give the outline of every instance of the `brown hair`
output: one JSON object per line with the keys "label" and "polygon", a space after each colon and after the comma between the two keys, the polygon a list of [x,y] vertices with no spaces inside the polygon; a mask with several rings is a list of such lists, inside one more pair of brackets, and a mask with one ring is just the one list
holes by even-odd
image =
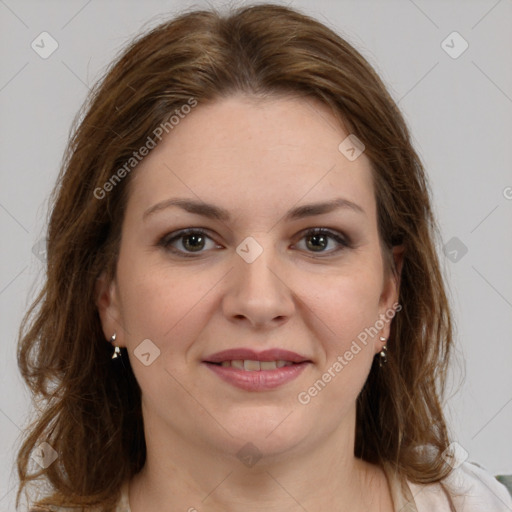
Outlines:
{"label": "brown hair", "polygon": [[[222,15],[215,11],[191,11],[160,25],[135,39],[94,87],[83,109],[81,122],[76,121],[53,196],[47,241],[47,276],[45,285],[25,316],[20,331],[18,358],[20,370],[40,407],[40,413],[29,428],[16,460],[20,481],[17,502],[25,485],[42,477],[52,486],[52,494],[37,503],[113,509],[123,482],[143,468],[146,452],[138,386],[125,353],[121,367],[111,360],[112,348],[104,339],[95,302],[95,281],[103,270],[114,276],[130,173],[98,198],[98,192],[171,114],[193,98],[200,104],[238,92],[264,97],[287,93],[315,99],[330,107],[337,118],[364,143],[373,168],[380,235],[385,254],[389,259],[393,245],[405,246],[400,286],[401,311],[392,322],[387,365],[381,370],[375,362],[357,402],[355,455],[372,463],[390,463],[401,479],[418,483],[437,482],[451,471],[440,455],[448,445],[448,432],[441,405],[452,340],[450,313],[434,242],[438,232],[430,206],[429,191],[422,163],[413,148],[404,119],[376,73],[359,52],[325,25],[283,5],[259,4]],[[30,456],[36,446],[45,440],[59,453],[56,461],[44,470],[29,472]]]}

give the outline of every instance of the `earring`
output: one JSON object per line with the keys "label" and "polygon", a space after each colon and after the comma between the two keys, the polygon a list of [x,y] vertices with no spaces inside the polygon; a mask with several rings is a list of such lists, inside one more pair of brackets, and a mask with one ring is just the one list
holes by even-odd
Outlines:
{"label": "earring", "polygon": [[[384,344],[379,355],[379,367],[381,367],[385,364],[387,363],[387,346],[385,345]],[[387,341],[386,338],[381,336],[379,339],[383,342]]]}
{"label": "earring", "polygon": [[[112,359],[116,359],[122,356],[121,355],[120,349],[118,346],[114,345],[115,348],[112,357]],[[111,338],[110,341],[111,344],[115,344],[114,343],[116,339],[116,333],[114,333]]]}

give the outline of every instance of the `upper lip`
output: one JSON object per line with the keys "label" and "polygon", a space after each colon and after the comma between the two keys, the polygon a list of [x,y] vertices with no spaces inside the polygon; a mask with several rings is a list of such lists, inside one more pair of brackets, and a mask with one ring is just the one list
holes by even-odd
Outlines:
{"label": "upper lip", "polygon": [[213,354],[205,358],[203,362],[219,363],[224,361],[237,360],[273,361],[283,360],[298,363],[310,361],[308,358],[294,352],[282,349],[269,349],[259,352],[257,352],[251,349],[238,348],[221,351]]}

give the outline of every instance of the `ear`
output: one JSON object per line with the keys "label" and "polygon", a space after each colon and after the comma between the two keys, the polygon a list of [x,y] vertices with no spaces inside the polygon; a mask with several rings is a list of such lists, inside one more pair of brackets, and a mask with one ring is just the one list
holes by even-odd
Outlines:
{"label": "ear", "polygon": [[390,333],[390,327],[394,314],[401,309],[398,305],[401,275],[403,263],[404,246],[402,245],[392,247],[393,268],[386,270],[382,293],[381,294],[379,307],[380,319],[384,318],[384,326],[380,335],[388,340]]}
{"label": "ear", "polygon": [[111,336],[116,332],[116,345],[123,346],[124,331],[122,330],[121,311],[118,296],[117,284],[114,280],[109,281],[105,271],[96,279],[95,290],[95,294],[96,304],[100,318],[104,335],[106,340],[110,340]]}

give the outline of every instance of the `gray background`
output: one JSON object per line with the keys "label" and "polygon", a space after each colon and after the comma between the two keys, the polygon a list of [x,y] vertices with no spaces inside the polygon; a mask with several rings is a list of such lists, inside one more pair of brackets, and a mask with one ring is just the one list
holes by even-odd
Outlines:
{"label": "gray background", "polygon": [[[451,381],[457,385],[462,377],[465,359],[466,379],[459,389],[454,385],[445,409],[458,442],[472,459],[493,473],[512,473],[512,335],[512,143],[512,70],[510,58],[512,46],[512,0],[446,1],[406,0],[384,1],[339,1],[317,0],[314,4],[303,1],[288,2],[321,20],[355,45],[381,75],[405,115],[418,150],[430,175],[437,213],[447,251],[439,246],[453,302],[457,325],[456,354]],[[0,221],[2,245],[0,276],[0,304],[2,337],[0,419],[0,510],[13,510],[16,480],[12,464],[29,411],[30,400],[17,372],[16,357],[17,331],[23,314],[42,281],[42,262],[34,248],[44,235],[48,196],[56,177],[72,121],[90,87],[118,51],[143,28],[148,28],[189,6],[208,7],[207,2],[149,1],[52,1],[0,0],[2,65],[0,69],[1,151]],[[48,59],[42,59],[30,46],[42,31],[50,33],[60,46]],[[470,46],[457,58],[450,57],[441,44],[454,30],[460,33]],[[462,41],[452,37],[444,44],[452,47],[450,52],[460,52]],[[209,2],[219,7],[225,3]]]}

